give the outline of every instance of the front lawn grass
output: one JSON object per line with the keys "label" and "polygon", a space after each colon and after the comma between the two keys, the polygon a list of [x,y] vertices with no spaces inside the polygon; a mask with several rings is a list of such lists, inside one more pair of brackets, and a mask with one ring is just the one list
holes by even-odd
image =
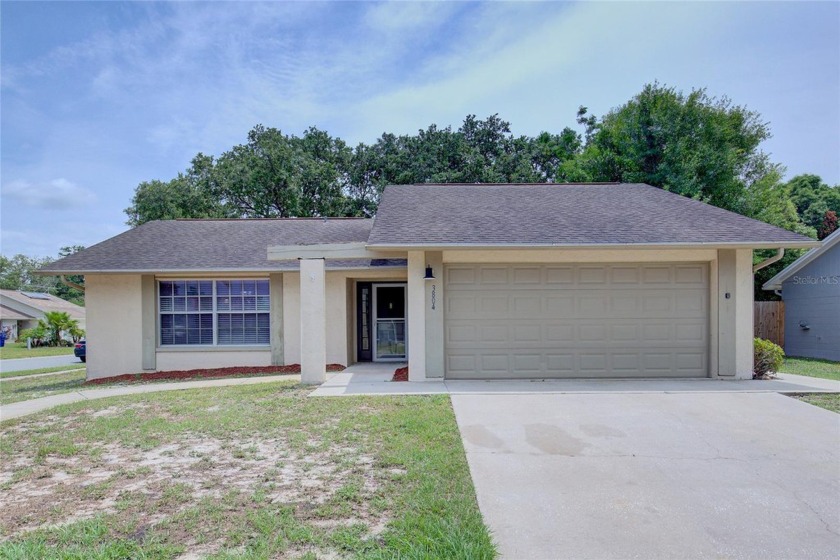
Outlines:
{"label": "front lawn grass", "polygon": [[231,374],[219,377],[194,377],[175,379],[161,379],[141,382],[131,381],[117,381],[110,383],[101,383],[94,385],[85,385],[86,369],[83,367],[65,374],[26,379],[6,380],[0,379],[0,404],[6,404],[64,393],[87,389],[99,389],[120,386],[155,384],[169,384],[189,381],[236,378],[243,377],[257,377],[273,375],[277,373],[253,373]]}
{"label": "front lawn grass", "polygon": [[781,372],[785,373],[836,380],[840,380],[840,362],[808,358],[785,357]]}
{"label": "front lawn grass", "polygon": [[96,558],[176,558],[187,553],[210,558],[454,558],[479,559],[495,557],[495,549],[480,516],[461,440],[448,395],[322,398],[307,397],[311,389],[290,381],[264,384],[125,396],[68,405],[4,424],[0,436],[0,510],[0,557],[12,559],[51,557]]}
{"label": "front lawn grass", "polygon": [[82,363],[68,365],[19,371],[0,372],[0,379],[5,379],[11,377],[15,377],[57,372],[62,372],[72,370],[83,370],[86,368],[86,364]]}
{"label": "front lawn grass", "polygon": [[807,394],[791,395],[795,398],[816,406],[832,411],[836,413],[840,413],[840,393],[811,393]]}
{"label": "front lawn grass", "polygon": [[0,359],[11,359],[55,356],[68,355],[72,355],[74,350],[72,346],[68,347],[38,347],[27,350],[25,342],[7,343],[0,349]]}
{"label": "front lawn grass", "polygon": [[81,389],[85,380],[86,372],[85,368],[67,373],[54,375],[13,380],[0,380],[0,404],[6,404],[48,396],[56,394],[69,392]]}

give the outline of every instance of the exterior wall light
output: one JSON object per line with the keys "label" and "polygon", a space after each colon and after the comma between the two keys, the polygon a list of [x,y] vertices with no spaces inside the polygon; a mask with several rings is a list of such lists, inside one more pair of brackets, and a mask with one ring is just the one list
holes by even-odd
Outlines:
{"label": "exterior wall light", "polygon": [[425,273],[424,280],[433,280],[436,278],[433,274],[433,270],[431,266],[427,265]]}

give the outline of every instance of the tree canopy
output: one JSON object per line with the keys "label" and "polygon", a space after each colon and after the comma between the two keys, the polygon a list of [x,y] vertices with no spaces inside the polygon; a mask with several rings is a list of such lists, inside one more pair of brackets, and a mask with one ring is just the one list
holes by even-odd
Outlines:
{"label": "tree canopy", "polygon": [[[68,286],[60,281],[58,276],[43,276],[35,274],[36,270],[56,260],[49,257],[39,258],[18,254],[10,257],[0,255],[0,288],[4,289],[29,291],[49,293],[78,305],[84,305],[84,292]],[[60,249],[58,257],[62,258],[83,249],[83,246],[67,246]],[[72,275],[65,278],[71,282],[84,287],[84,277],[79,275]]]}
{"label": "tree canopy", "polygon": [[[494,114],[482,120],[469,114],[457,129],[432,124],[414,134],[383,133],[374,143],[349,147],[344,141],[312,126],[300,136],[285,134],[280,129],[257,125],[248,133],[246,141],[215,157],[198,153],[187,170],[170,180],[156,179],[138,184],[127,214],[132,227],[156,219],[226,217],[374,216],[382,190],[387,184],[526,182],[643,182],[814,237],[824,237],[836,229],[840,203],[840,187],[827,185],[816,175],[800,175],[784,183],[784,166],[771,162],[760,146],[772,133],[759,114],[724,97],[715,99],[702,88],[687,93],[653,82],[626,103],[598,118],[581,105],[576,117],[577,130],[568,126],[557,132],[544,131],[533,137],[513,135],[509,122]],[[781,268],[781,262],[757,275],[756,281]],[[792,251],[782,263],[788,262],[800,252]],[[758,289],[757,297],[767,297]]]}

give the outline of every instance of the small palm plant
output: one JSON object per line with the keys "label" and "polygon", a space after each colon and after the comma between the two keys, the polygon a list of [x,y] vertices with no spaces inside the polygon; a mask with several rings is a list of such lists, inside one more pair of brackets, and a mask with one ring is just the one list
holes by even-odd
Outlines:
{"label": "small palm plant", "polygon": [[52,312],[46,312],[44,318],[40,320],[38,326],[43,328],[47,333],[47,344],[51,346],[59,346],[63,344],[62,333],[70,334],[75,339],[80,332],[78,320],[72,319],[67,312],[54,311]]}

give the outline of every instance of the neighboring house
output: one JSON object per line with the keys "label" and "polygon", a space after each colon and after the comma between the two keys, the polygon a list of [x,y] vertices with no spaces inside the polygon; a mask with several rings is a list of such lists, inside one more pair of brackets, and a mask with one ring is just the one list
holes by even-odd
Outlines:
{"label": "neighboring house", "polygon": [[837,230],[822,241],[821,245],[805,254],[763,285],[763,289],[775,291],[780,294],[785,304],[785,351],[787,355],[840,361],[840,230]]}
{"label": "neighboring house", "polygon": [[9,329],[9,340],[16,340],[22,330],[37,326],[39,319],[43,319],[46,312],[56,311],[67,312],[71,318],[79,321],[80,328],[84,329],[86,325],[85,314],[85,308],[72,303],[51,294],[36,292],[8,290],[0,290],[0,321],[3,329]]}
{"label": "neighboring house", "polygon": [[325,379],[325,364],[370,361],[408,362],[410,381],[432,378],[479,379],[512,378],[697,377],[749,378],[752,374],[753,248],[816,247],[809,238],[644,184],[504,185],[423,185],[386,187],[375,219],[184,220],[151,222],[48,265],[43,274],[85,274],[90,379],[140,371],[301,363],[304,382],[317,383]]}

